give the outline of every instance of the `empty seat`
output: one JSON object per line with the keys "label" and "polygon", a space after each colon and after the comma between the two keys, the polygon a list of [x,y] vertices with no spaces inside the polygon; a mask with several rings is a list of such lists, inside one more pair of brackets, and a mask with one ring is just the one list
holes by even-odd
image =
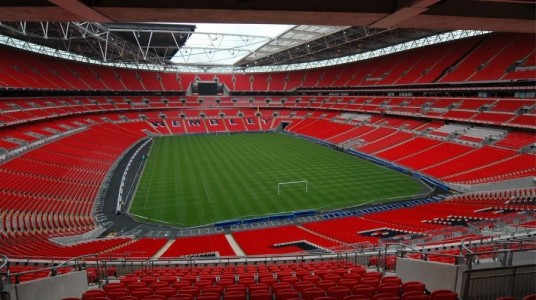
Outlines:
{"label": "empty seat", "polygon": [[288,289],[284,289],[279,291],[274,295],[276,296],[276,300],[288,300],[292,298],[299,298],[299,294],[296,290]]}
{"label": "empty seat", "polygon": [[317,287],[312,287],[310,288],[305,289],[300,293],[302,294],[302,298],[306,300],[313,300],[320,297],[325,297],[326,295],[325,290],[321,288]]}
{"label": "empty seat", "polygon": [[425,291],[425,284],[415,281],[410,281],[412,282],[407,282],[402,284],[402,288],[401,288],[403,293],[407,292],[416,291],[422,293]]}
{"label": "empty seat", "polygon": [[224,295],[224,300],[246,300],[246,293],[238,291],[232,291],[234,292],[226,293]]}
{"label": "empty seat", "polygon": [[166,300],[166,297],[161,295],[150,295],[148,296],[147,296],[141,299],[142,300]]}
{"label": "empty seat", "polygon": [[137,289],[142,288],[146,288],[147,286],[145,282],[132,282],[127,285],[126,288],[131,292]]}
{"label": "empty seat", "polygon": [[458,300],[457,293],[456,293],[449,290],[437,290],[433,292],[432,292],[430,296],[430,299],[433,300]]}
{"label": "empty seat", "polygon": [[[272,293],[265,291],[255,291],[250,294],[250,300],[272,300]],[[182,300],[181,298],[180,300]]]}
{"label": "empty seat", "polygon": [[400,293],[400,286],[397,284],[385,283],[381,283],[377,288],[377,292],[380,293],[389,293],[397,295]]}
{"label": "empty seat", "polygon": [[111,300],[115,300],[120,297],[125,296],[129,296],[130,294],[130,293],[127,289],[123,288],[119,289],[114,289],[107,292],[106,295]]}
{"label": "empty seat", "polygon": [[192,295],[188,294],[176,294],[178,295],[174,295],[168,298],[168,300],[192,300],[195,298]]}
{"label": "empty seat", "polygon": [[148,288],[139,288],[135,290],[134,289],[131,293],[131,296],[134,296],[140,299],[146,296],[151,295],[154,293],[152,289]]}
{"label": "empty seat", "polygon": [[199,295],[196,298],[196,300],[219,300],[220,296],[218,294],[214,293],[207,293]]}
{"label": "empty seat", "polygon": [[351,290],[349,287],[343,286],[335,286],[337,287],[332,287],[328,289],[328,293],[326,294],[330,297],[333,297],[337,299],[338,300],[343,300],[345,297],[350,295],[351,294]]}
{"label": "empty seat", "polygon": [[355,295],[362,295],[372,299],[376,292],[376,288],[374,286],[368,285],[359,284],[353,288],[352,293]]}
{"label": "empty seat", "polygon": [[104,297],[106,296],[106,292],[103,290],[89,290],[83,293],[82,300],[91,300],[98,297]]}
{"label": "empty seat", "polygon": [[176,294],[177,290],[175,288],[167,287],[163,287],[158,289],[153,293],[156,295],[162,295],[166,297],[167,298],[175,294]]}
{"label": "empty seat", "polygon": [[400,297],[394,294],[390,293],[381,293],[373,296],[372,300],[400,300]]}
{"label": "empty seat", "polygon": [[388,283],[395,284],[400,286],[402,283],[402,279],[396,276],[387,276],[382,278],[381,279],[381,283]]}

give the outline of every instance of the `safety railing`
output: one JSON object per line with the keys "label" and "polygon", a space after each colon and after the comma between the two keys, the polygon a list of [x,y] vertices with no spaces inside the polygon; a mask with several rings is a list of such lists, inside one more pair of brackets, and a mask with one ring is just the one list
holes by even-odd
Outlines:
{"label": "safety railing", "polygon": [[96,282],[100,284],[105,277],[106,277],[104,272],[101,268],[101,264],[99,260],[98,255],[94,254],[90,254],[69,259],[50,267],[45,267],[37,269],[30,270],[13,273],[10,272],[9,265],[9,261],[6,268],[6,280],[5,285],[16,284],[21,283],[22,279],[26,277],[30,277],[34,274],[43,274],[43,272],[48,272],[48,277],[54,277],[60,274],[59,270],[70,268],[69,272],[70,271],[80,271],[84,270],[89,266],[96,266],[96,270],[98,270],[96,274]]}

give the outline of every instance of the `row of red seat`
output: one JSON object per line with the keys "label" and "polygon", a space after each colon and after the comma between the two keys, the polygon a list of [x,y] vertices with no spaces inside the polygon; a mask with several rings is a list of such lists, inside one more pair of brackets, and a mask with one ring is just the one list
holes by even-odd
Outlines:
{"label": "row of red seat", "polygon": [[[9,110],[0,112],[0,121],[4,126],[19,124],[30,121],[51,119],[60,116],[83,115],[90,112],[97,113],[103,113],[103,117],[114,118],[112,111],[119,111],[123,114],[129,114],[124,111],[139,111],[143,109],[161,109],[150,112],[145,110],[144,114],[151,119],[159,119],[161,114],[169,118],[178,118],[182,114],[191,117],[198,117],[219,119],[223,115],[228,118],[245,117],[255,118],[259,114],[266,118],[271,118],[276,111],[281,117],[291,113],[297,116],[319,112],[326,118],[337,116],[341,110],[351,112],[370,113],[374,115],[385,114],[390,115],[387,121],[394,126],[412,129],[419,128],[424,122],[414,117],[428,117],[440,120],[452,120],[485,124],[504,125],[533,128],[536,117],[533,113],[519,114],[514,113],[522,107],[532,111],[536,105],[534,100],[524,100],[498,99],[490,100],[498,108],[502,103],[510,108],[500,108],[508,111],[495,111],[494,105],[491,112],[484,111],[452,109],[445,112],[438,112],[432,109],[415,108],[411,116],[403,118],[392,115],[398,113],[397,109],[406,107],[392,106],[384,103],[397,102],[402,99],[404,104],[411,100],[402,98],[362,98],[363,104],[357,104],[358,100],[348,97],[343,99],[333,98],[329,99],[334,103],[327,102],[312,103],[300,107],[307,110],[292,110],[292,108],[297,107],[295,102],[285,102],[285,104],[271,105],[260,99],[237,108],[231,109],[239,104],[230,103],[228,107],[220,103],[204,103],[180,103],[177,97],[174,102],[169,102],[165,104],[154,99],[148,104],[138,105],[133,102],[127,104],[125,98],[120,99],[116,98],[113,104],[107,103],[105,98],[95,98],[101,102],[87,103],[88,98],[75,104],[73,98],[69,98],[60,106],[54,106],[52,102],[46,101],[41,105],[52,105],[37,108],[20,105],[16,105],[16,109],[10,106]],[[3,100],[9,103],[34,103],[35,99],[29,100]],[[227,127],[248,125],[237,122],[226,124]],[[427,103],[434,103],[435,98],[427,98]],[[464,99],[463,103],[467,102],[480,101],[473,99]],[[277,110],[264,110],[268,107],[277,107]],[[372,104],[364,104],[369,101],[374,102],[380,100]],[[33,139],[23,135],[22,139]],[[256,125],[250,128],[257,129]],[[173,109],[185,109],[179,111]]]}
{"label": "row of red seat", "polygon": [[[510,68],[518,61],[530,61],[535,36],[528,34],[503,34],[497,33],[486,36],[475,37],[389,55],[345,65],[305,71],[295,71],[286,73],[248,74],[182,74],[123,69],[76,63],[52,58],[43,59],[43,56],[5,47],[0,48],[1,57],[10,57],[10,60],[0,60],[1,70],[0,85],[12,88],[25,88],[71,90],[122,90],[143,91],[186,90],[191,82],[198,80],[212,81],[216,79],[234,91],[280,91],[298,88],[325,87],[341,87],[371,85],[384,85],[441,82],[507,80],[523,78],[533,78],[534,73],[518,72]],[[445,76],[440,75],[448,70]]]}
{"label": "row of red seat", "polygon": [[[136,141],[145,135],[140,132],[125,132],[111,124],[98,124],[87,130],[45,145],[0,165],[0,207],[2,228],[6,231],[41,231],[52,233],[77,230],[77,232],[90,230],[95,225],[92,219],[92,211],[96,197],[103,179],[110,167],[122,153]],[[96,143],[101,146],[95,148]]]}
{"label": "row of red seat", "polygon": [[127,296],[137,299],[149,299],[150,295],[159,295],[158,299],[177,299],[186,300],[201,299],[206,300],[231,299],[235,300],[256,299],[260,300],[281,299],[285,300],[291,298],[309,300],[321,299],[340,300],[360,300],[401,299],[405,300],[416,299],[457,299],[457,294],[448,290],[427,291],[426,285],[420,282],[403,282],[398,276],[383,276],[378,272],[367,272],[364,268],[343,262],[332,263],[331,262],[294,264],[290,267],[286,264],[266,266],[262,265],[251,273],[237,272],[231,268],[216,268],[208,267],[202,268],[196,272],[188,271],[184,272],[182,268],[166,268],[164,273],[159,273],[158,277],[150,276],[136,272],[135,276],[129,275],[121,278],[120,282],[110,283],[104,286],[102,290],[95,289],[89,290],[83,294],[82,299],[91,299],[98,296],[106,296],[111,299],[132,299]]}

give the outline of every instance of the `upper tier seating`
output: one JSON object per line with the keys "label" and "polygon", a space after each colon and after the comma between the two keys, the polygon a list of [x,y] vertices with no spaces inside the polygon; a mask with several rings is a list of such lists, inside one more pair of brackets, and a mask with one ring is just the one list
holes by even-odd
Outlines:
{"label": "upper tier seating", "polygon": [[[162,91],[179,90],[186,91],[191,83],[197,79],[209,81],[219,80],[233,91],[289,91],[299,88],[364,86],[369,85],[384,85],[443,82],[484,81],[534,78],[534,72],[516,71],[518,67],[531,66],[533,59],[534,36],[529,34],[506,34],[496,33],[486,36],[480,36],[406,51],[364,61],[328,68],[278,73],[240,74],[229,75],[223,74],[178,74],[114,68],[85,64],[48,57],[44,60],[41,55],[14,49],[4,46],[0,47],[0,57],[9,59],[0,59],[0,86],[11,88],[21,88],[67,90]],[[522,65],[518,66],[518,61],[525,61]]]}

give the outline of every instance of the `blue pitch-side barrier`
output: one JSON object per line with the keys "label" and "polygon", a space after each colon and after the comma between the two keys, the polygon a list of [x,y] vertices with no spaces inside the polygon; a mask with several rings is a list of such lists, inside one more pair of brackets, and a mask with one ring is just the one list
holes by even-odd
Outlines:
{"label": "blue pitch-side barrier", "polygon": [[227,227],[239,225],[270,221],[290,219],[301,217],[310,216],[314,216],[317,212],[316,210],[311,209],[307,210],[304,210],[287,213],[281,214],[276,214],[250,218],[237,220],[232,220],[219,222],[214,224],[215,227]]}

